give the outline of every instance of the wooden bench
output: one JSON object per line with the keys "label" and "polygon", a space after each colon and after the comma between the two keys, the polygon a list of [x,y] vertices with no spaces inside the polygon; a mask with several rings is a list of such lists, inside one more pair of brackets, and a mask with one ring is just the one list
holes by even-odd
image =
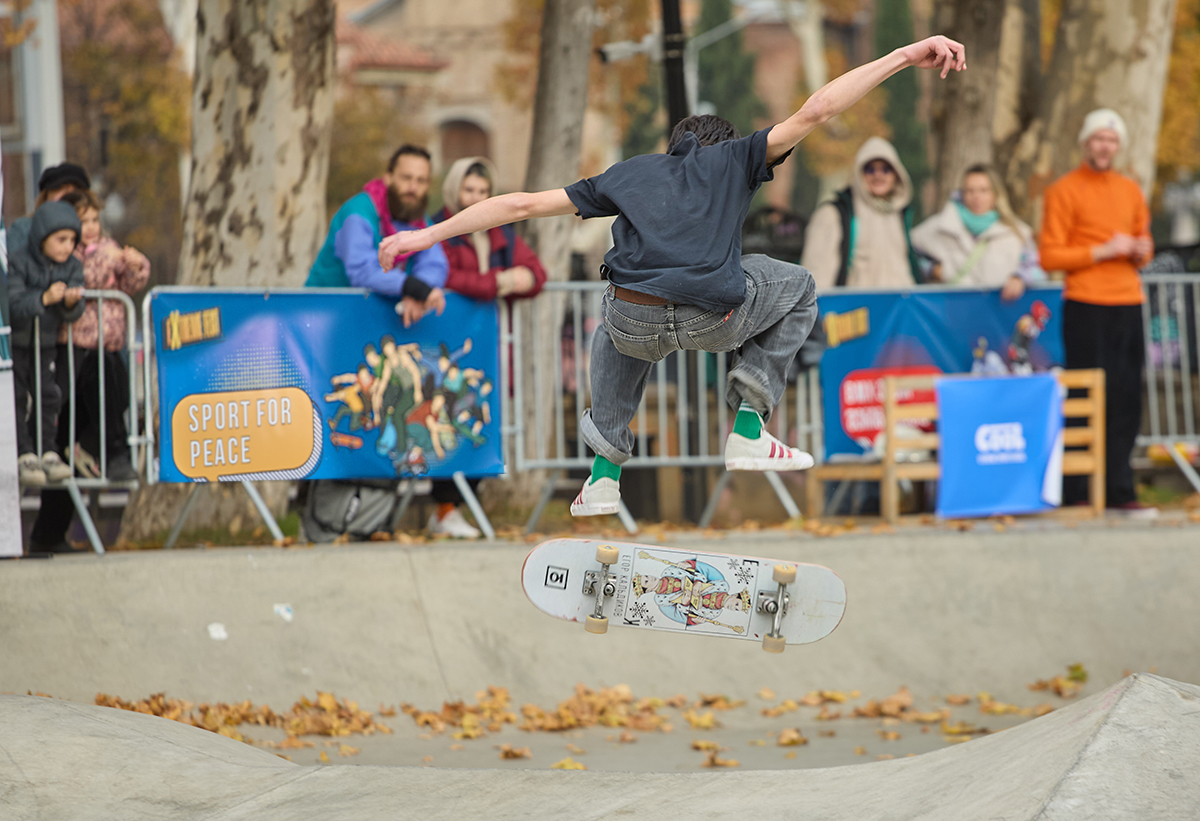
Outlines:
{"label": "wooden bench", "polygon": [[[813,468],[807,474],[808,513],[814,517],[823,515],[825,481],[877,481],[881,483],[880,503],[882,518],[893,524],[899,519],[899,480],[926,481],[940,479],[940,465],[936,458],[907,461],[898,459],[898,451],[937,452],[941,438],[936,432],[898,439],[896,433],[899,421],[936,422],[938,415],[937,403],[898,404],[897,398],[902,390],[932,390],[936,375],[885,377],[884,418],[885,448],[880,462],[827,463]],[[1096,515],[1102,515],[1105,507],[1105,375],[1102,369],[1062,371],[1058,373],[1060,383],[1068,389],[1086,392],[1085,396],[1064,399],[1063,412],[1066,419],[1083,420],[1083,426],[1064,428],[1064,446],[1082,449],[1065,451],[1063,462],[1063,475],[1089,475],[1091,507]]]}

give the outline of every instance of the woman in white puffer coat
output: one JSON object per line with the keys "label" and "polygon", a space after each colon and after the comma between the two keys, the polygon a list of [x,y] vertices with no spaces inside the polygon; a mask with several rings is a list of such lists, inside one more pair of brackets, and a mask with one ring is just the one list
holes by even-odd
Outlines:
{"label": "woman in white puffer coat", "polygon": [[1043,278],[1031,229],[1013,215],[1003,187],[994,171],[986,165],[973,165],[965,171],[960,191],[955,192],[942,210],[916,227],[911,234],[913,249],[935,261],[934,278],[947,284],[1001,288],[1003,300],[1019,299],[1028,284]]}

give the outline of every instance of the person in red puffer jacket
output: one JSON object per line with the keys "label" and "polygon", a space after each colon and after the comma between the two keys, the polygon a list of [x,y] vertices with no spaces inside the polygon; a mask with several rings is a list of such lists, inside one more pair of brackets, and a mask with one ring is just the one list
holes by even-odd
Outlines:
{"label": "person in red puffer jacket", "polygon": [[[499,298],[517,299],[537,296],[546,281],[545,271],[537,256],[517,234],[510,224],[482,232],[453,238],[441,244],[449,263],[449,274],[444,288],[481,301],[490,301]],[[453,162],[446,175],[443,187],[443,209],[433,217],[433,222],[439,222],[492,195],[496,173],[493,164],[484,157],[469,157]],[[478,538],[480,532],[467,522],[457,507],[464,500],[451,480],[434,481],[431,495],[439,506],[429,521],[430,533],[461,538]],[[472,487],[477,486],[479,480],[471,480]]]}

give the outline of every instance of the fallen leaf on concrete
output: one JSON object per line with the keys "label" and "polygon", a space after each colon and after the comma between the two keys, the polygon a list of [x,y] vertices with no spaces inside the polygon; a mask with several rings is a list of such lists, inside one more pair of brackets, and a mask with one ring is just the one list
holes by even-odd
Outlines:
{"label": "fallen leaf on concrete", "polygon": [[551,765],[551,769],[564,770],[587,770],[587,767],[583,763],[576,761],[570,757],[567,757]]}
{"label": "fallen leaf on concrete", "polygon": [[941,731],[947,735],[962,735],[985,734],[989,731],[985,728],[978,728],[968,722],[962,721],[952,724],[944,720],[941,724]]}
{"label": "fallen leaf on concrete", "polygon": [[891,754],[883,753],[885,754],[880,754],[876,756],[876,760],[891,760],[895,758],[895,756]]}
{"label": "fallen leaf on concrete", "polygon": [[497,746],[502,760],[510,760],[531,758],[532,754],[529,747],[514,748],[511,744],[505,743]]}
{"label": "fallen leaf on concrete", "polygon": [[707,707],[716,710],[730,710],[745,704],[745,700],[732,700],[724,695],[711,695],[701,693],[698,700],[693,707],[700,708]]}
{"label": "fallen leaf on concrete", "polygon": [[763,686],[756,695],[759,699],[770,701],[776,698],[775,692],[769,688]]}
{"label": "fallen leaf on concrete", "polygon": [[341,757],[348,757],[360,754],[360,749],[346,744],[340,744],[338,750],[338,755]]}
{"label": "fallen leaf on concrete", "polygon": [[795,750],[788,752],[784,754],[784,759],[794,759],[798,756]]}
{"label": "fallen leaf on concrete", "polygon": [[799,705],[795,700],[790,699],[786,699],[779,704],[773,707],[763,708],[761,714],[767,717],[778,717],[786,713],[797,710]]}
{"label": "fallen leaf on concrete", "polygon": [[719,751],[715,750],[708,752],[702,766],[710,768],[716,768],[718,767],[725,768],[740,767],[740,762],[735,759],[724,759],[719,756]]}
{"label": "fallen leaf on concrete", "polygon": [[720,749],[720,745],[716,742],[709,740],[700,740],[698,739],[691,742],[691,749],[698,751],[711,751]]}
{"label": "fallen leaf on concrete", "polygon": [[895,741],[900,740],[901,736],[899,732],[895,731],[888,731],[881,729],[877,729],[876,732],[883,741]]}
{"label": "fallen leaf on concrete", "polygon": [[385,707],[381,702],[378,713],[383,717],[394,717],[397,712],[396,706]]}
{"label": "fallen leaf on concrete", "polygon": [[962,706],[967,704],[971,701],[971,697],[969,695],[961,694],[952,694],[945,697],[946,702],[953,706]]}
{"label": "fallen leaf on concrete", "polygon": [[461,751],[465,749],[465,745],[457,743],[450,745],[449,749],[452,751]]}
{"label": "fallen leaf on concrete", "polygon": [[1051,712],[1055,709],[1052,705],[1045,703],[1034,707],[1034,716],[1039,717],[1043,716]]}
{"label": "fallen leaf on concrete", "polygon": [[781,731],[777,741],[777,746],[800,746],[808,743],[808,739],[804,737],[799,729],[793,728],[789,728]]}
{"label": "fallen leaf on concrete", "polygon": [[842,710],[830,710],[829,705],[823,705],[816,717],[817,720],[826,721],[841,719],[842,714]]}
{"label": "fallen leaf on concrete", "polygon": [[566,746],[566,750],[570,753],[574,755],[581,755],[586,754],[586,750],[572,743],[568,743]]}
{"label": "fallen leaf on concrete", "polygon": [[853,751],[855,755],[860,755],[858,756],[866,755],[867,751],[865,747],[861,746],[856,746]]}
{"label": "fallen leaf on concrete", "polygon": [[821,737],[831,738],[836,736],[836,730],[818,730],[818,736]]}
{"label": "fallen leaf on concrete", "polygon": [[323,763],[327,764],[332,762],[328,755],[325,751],[321,751],[319,755],[319,760]]}
{"label": "fallen leaf on concrete", "polygon": [[639,739],[631,732],[626,730],[621,733],[618,738],[619,743],[634,743]]}
{"label": "fallen leaf on concrete", "polygon": [[422,763],[427,764],[432,764],[434,759],[432,755],[427,755],[422,758]]}
{"label": "fallen leaf on concrete", "polygon": [[715,718],[715,714],[711,711],[703,713],[698,713],[694,710],[689,710],[682,714],[684,718],[694,730],[712,729],[720,725]]}

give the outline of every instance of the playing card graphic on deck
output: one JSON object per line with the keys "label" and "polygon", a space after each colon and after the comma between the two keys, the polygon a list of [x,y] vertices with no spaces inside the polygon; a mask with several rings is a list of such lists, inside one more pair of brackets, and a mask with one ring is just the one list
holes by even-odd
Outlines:
{"label": "playing card graphic on deck", "polygon": [[627,621],[662,629],[714,634],[745,634],[750,624],[753,593],[747,585],[754,579],[758,563],[752,560],[705,554],[681,554],[677,551],[656,551],[652,549],[639,549],[634,557],[632,594],[626,603],[624,617]]}

